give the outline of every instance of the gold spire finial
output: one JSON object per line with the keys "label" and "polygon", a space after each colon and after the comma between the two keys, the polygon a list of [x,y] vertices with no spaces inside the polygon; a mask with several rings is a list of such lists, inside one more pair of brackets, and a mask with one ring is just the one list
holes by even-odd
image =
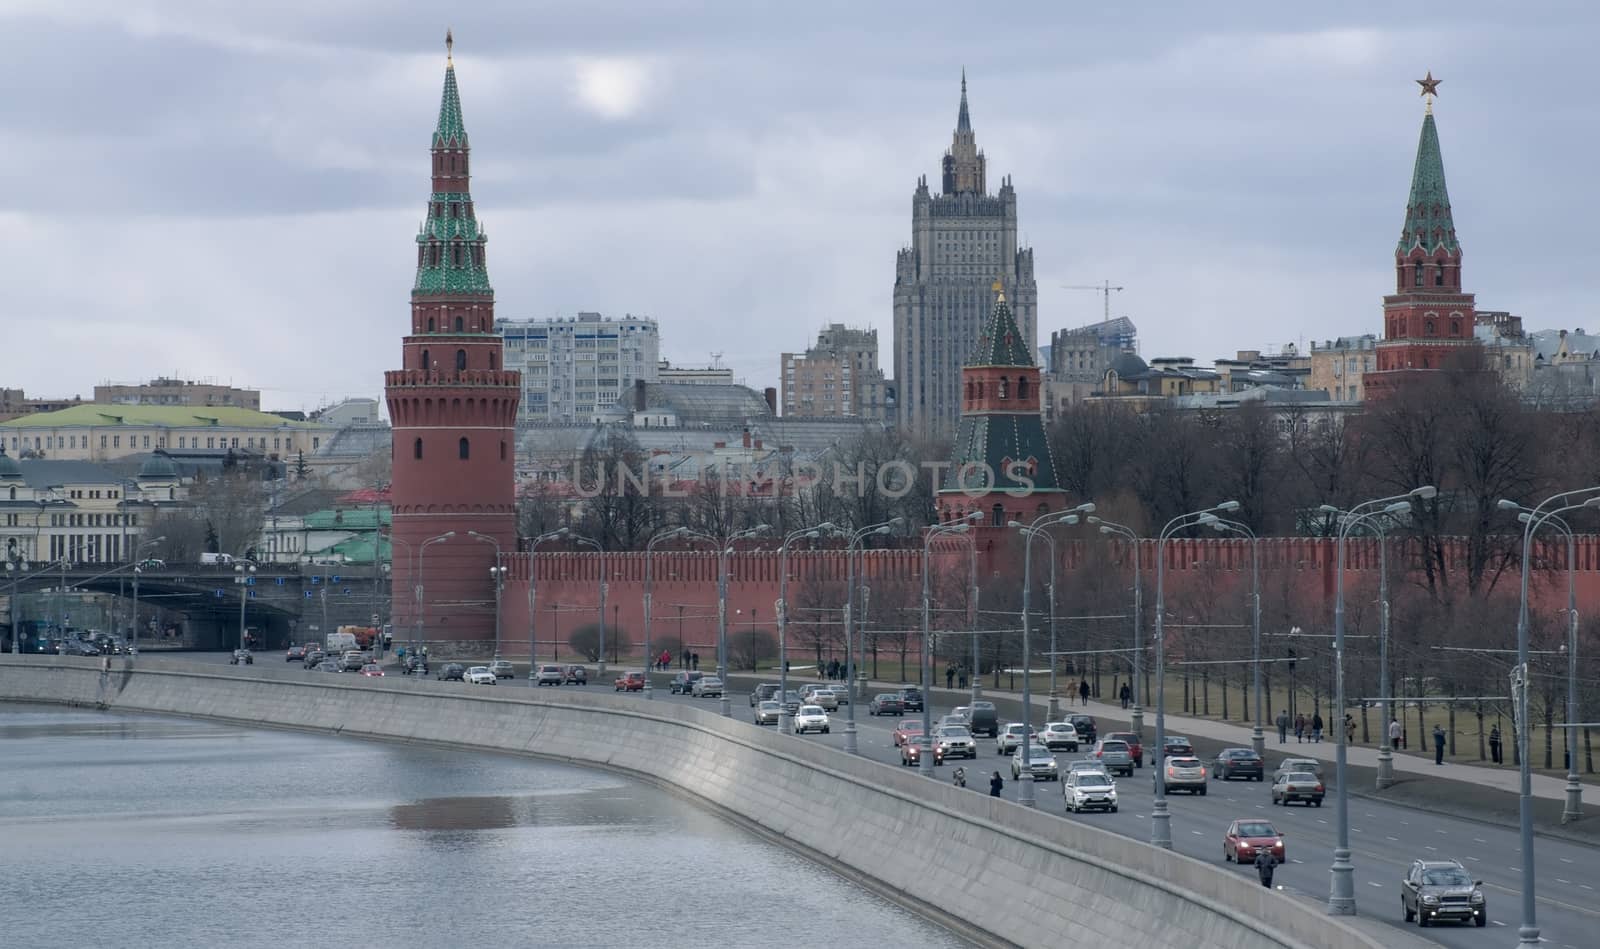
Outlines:
{"label": "gold spire finial", "polygon": [[445,41],[447,50],[447,65],[453,65],[453,31],[448,27]]}
{"label": "gold spire finial", "polygon": [[1431,114],[1433,99],[1438,95],[1437,88],[1443,80],[1433,79],[1430,69],[1424,79],[1414,81],[1422,87],[1420,94],[1426,98],[1425,114]]}
{"label": "gold spire finial", "polygon": [[1005,296],[1001,280],[997,278],[992,284],[991,290],[997,294],[997,302],[1005,302]]}

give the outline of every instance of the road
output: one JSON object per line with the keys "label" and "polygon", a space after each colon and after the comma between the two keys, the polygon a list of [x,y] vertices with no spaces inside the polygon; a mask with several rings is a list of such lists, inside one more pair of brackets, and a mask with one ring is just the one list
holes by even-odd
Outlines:
{"label": "road", "polygon": [[[1426,936],[1451,947],[1507,946],[1520,924],[1521,877],[1519,836],[1515,830],[1352,797],[1350,823],[1358,911],[1402,926],[1398,884],[1413,859],[1458,859],[1483,883],[1491,922],[1485,930],[1446,924],[1428,929]],[[1254,876],[1254,869],[1223,862],[1220,843],[1227,824],[1239,817],[1271,819],[1285,838],[1288,862],[1279,868],[1274,881],[1286,895],[1320,904],[1326,901],[1336,829],[1335,795],[1332,785],[1323,808],[1272,806],[1268,782],[1212,781],[1207,796],[1173,795],[1168,797],[1174,850],[1214,863],[1224,871]],[[1540,838],[1535,842],[1539,925],[1546,945],[1567,949],[1595,945],[1584,933],[1600,928],[1600,849],[1570,841]],[[1067,819],[1088,822],[1135,840],[1148,841],[1153,787],[1148,767],[1118,781],[1119,813],[1066,814],[1059,781],[1033,784],[1038,807]],[[1010,779],[1009,758],[997,755],[993,740],[980,739],[977,760],[952,762],[935,769],[939,780],[948,781],[955,766],[965,766],[974,793],[987,793],[989,772],[998,769],[1006,780],[1002,796],[1015,801],[1021,784]],[[864,757],[898,766],[899,756],[891,737],[898,718],[868,716],[864,705],[858,709],[858,749]],[[843,750],[845,709],[834,714],[831,733],[793,738]],[[655,688],[653,701],[682,702],[716,710],[718,700],[673,696],[664,688]],[[733,715],[746,720],[751,713],[747,691],[730,691]],[[1277,751],[1268,744],[1268,772],[1293,750]],[[518,679],[501,681],[501,688],[528,688],[521,668]],[[225,662],[227,654],[190,654],[183,658]],[[936,701],[931,709],[935,721],[950,710]],[[594,682],[586,689],[612,692],[611,684]],[[280,653],[262,654],[261,662],[282,662]],[[1057,755],[1063,769],[1074,754]],[[1146,720],[1146,738],[1153,731],[1153,715]]]}

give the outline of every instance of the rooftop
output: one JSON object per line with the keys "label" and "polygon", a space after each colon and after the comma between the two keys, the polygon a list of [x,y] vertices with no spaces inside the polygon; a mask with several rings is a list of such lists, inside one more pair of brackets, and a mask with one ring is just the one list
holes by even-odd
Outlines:
{"label": "rooftop", "polygon": [[4,428],[18,428],[146,426],[174,428],[213,427],[287,429],[319,429],[325,426],[290,421],[278,415],[239,407],[207,406],[115,405],[86,403],[55,411],[30,414],[0,423]]}

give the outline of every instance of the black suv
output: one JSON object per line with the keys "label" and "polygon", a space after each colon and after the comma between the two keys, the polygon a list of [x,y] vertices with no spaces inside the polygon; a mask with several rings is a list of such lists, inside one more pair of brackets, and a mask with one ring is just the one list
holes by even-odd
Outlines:
{"label": "black suv", "polygon": [[436,679],[443,681],[463,681],[465,672],[465,667],[458,663],[448,663],[441,668],[440,672],[436,674]]}
{"label": "black suv", "polygon": [[1479,928],[1487,925],[1486,904],[1480,881],[1474,879],[1459,862],[1451,860],[1415,860],[1402,883],[1401,897],[1404,917],[1407,922],[1415,919],[1422,928],[1443,920],[1464,921],[1470,920]]}
{"label": "black suv", "polygon": [[1097,740],[1097,727],[1095,717],[1085,714],[1074,714],[1069,716],[1067,720],[1073,725],[1081,742],[1093,745]]}
{"label": "black suv", "polygon": [[923,712],[924,697],[919,688],[907,686],[900,689],[905,711],[910,712]]}
{"label": "black suv", "polygon": [[703,673],[696,671],[689,671],[676,673],[670,683],[670,694],[691,694],[694,682],[703,676]]}
{"label": "black suv", "polygon": [[976,701],[971,704],[968,719],[968,726],[972,736],[998,737],[998,718],[994,703],[985,701]]}

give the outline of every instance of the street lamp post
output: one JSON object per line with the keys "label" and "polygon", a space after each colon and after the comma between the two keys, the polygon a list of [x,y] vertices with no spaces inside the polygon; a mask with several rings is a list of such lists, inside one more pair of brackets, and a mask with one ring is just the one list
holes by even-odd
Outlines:
{"label": "street lamp post", "polygon": [[[1031,553],[1033,539],[1041,535],[1050,540],[1053,549],[1053,540],[1042,528],[1056,523],[1073,524],[1079,520],[1077,514],[1065,514],[1054,512],[1037,517],[1026,525],[1018,521],[1009,521],[1008,526],[1021,531],[1025,538],[1024,582],[1022,610],[1022,660],[1023,684],[1022,707],[1022,744],[1024,765],[1029,769],[1029,780],[1020,784],[1017,802],[1026,807],[1036,807],[1031,769],[1031,755],[1034,741],[1032,731],[1031,678]],[[1056,658],[1052,647],[1051,661],[1053,678]],[[1052,553],[1052,591],[1053,585],[1054,557]],[[1093,511],[1093,504],[1088,504],[1086,509]]]}
{"label": "street lamp post", "polygon": [[[128,661],[131,662],[137,651],[139,615],[139,583],[142,572],[140,557],[145,549],[165,541],[165,535],[140,542],[135,550],[132,584],[133,591],[132,614],[132,628],[129,636]],[[15,623],[13,614],[13,637],[15,641]]]}
{"label": "street lamp post", "polygon": [[[417,552],[417,566],[415,590],[417,613],[422,634],[426,636],[424,608],[425,600],[424,575],[426,549],[436,543],[443,543],[454,537],[457,533],[452,530],[426,539],[419,546]],[[425,644],[420,647],[425,649]]]}
{"label": "street lamp post", "polygon": [[1263,708],[1260,625],[1261,609],[1259,559],[1259,538],[1254,531],[1242,522],[1219,518],[1211,524],[1219,532],[1233,532],[1246,537],[1250,541],[1252,558],[1252,671],[1254,706],[1252,737],[1252,747],[1257,756],[1265,760],[1265,739],[1262,727]]}
{"label": "street lamp post", "polygon": [[649,669],[653,659],[651,648],[651,635],[653,599],[653,555],[655,547],[660,542],[681,536],[685,528],[679,527],[662,532],[651,538],[647,544],[645,563],[645,590],[643,599],[644,615],[644,651],[646,663],[644,686],[644,697],[647,701],[653,698]]}
{"label": "street lamp post", "polygon": [[786,702],[788,669],[786,631],[789,609],[787,600],[788,560],[789,547],[794,541],[803,538],[815,541],[822,533],[835,531],[835,525],[830,522],[825,522],[814,528],[803,528],[787,533],[780,547],[780,580],[779,597],[776,605],[778,632],[778,646],[780,669],[780,678],[778,698],[780,705],[779,734],[788,734],[792,726],[792,717]]}
{"label": "street lamp post", "polygon": [[1217,512],[1234,512],[1240,507],[1239,502],[1230,500],[1209,508],[1177,516],[1164,525],[1156,540],[1156,593],[1154,633],[1156,669],[1155,688],[1156,693],[1155,768],[1155,796],[1152,808],[1151,845],[1172,849],[1170,818],[1164,778],[1165,731],[1164,584],[1164,545],[1177,531],[1191,526],[1209,524],[1217,519]]}
{"label": "street lamp post", "polygon": [[246,630],[245,626],[246,610],[246,603],[249,592],[249,588],[253,583],[256,567],[253,563],[247,566],[241,564],[235,566],[235,576],[234,581],[240,590],[239,635],[239,649],[246,649]]}
{"label": "street lamp post", "polygon": [[[21,576],[26,571],[20,558],[7,558],[5,566],[10,583],[11,591],[8,601],[8,618],[10,622],[13,655],[20,655],[20,633],[17,604],[18,588]],[[135,597],[137,597],[137,574],[135,580]],[[135,619],[137,619],[137,611],[135,607]]]}
{"label": "street lamp post", "polygon": [[1115,534],[1128,540],[1133,567],[1133,625],[1134,639],[1133,662],[1133,684],[1130,690],[1132,702],[1131,717],[1131,729],[1142,741],[1144,712],[1142,703],[1144,648],[1142,629],[1142,600],[1141,567],[1142,553],[1138,534],[1130,527],[1090,516],[1087,523],[1098,525],[1101,534],[1107,536]]}
{"label": "street lamp post", "polygon": [[607,557],[605,549],[593,539],[583,535],[571,533],[570,538],[576,543],[593,548],[599,554],[600,564],[600,581],[598,589],[598,618],[598,676],[603,681],[607,674],[605,649],[606,640],[605,612],[607,603],[608,583]]}
{"label": "street lamp post", "polygon": [[848,706],[845,730],[844,750],[849,754],[859,754],[855,710],[858,703],[854,657],[854,639],[855,559],[861,544],[867,536],[888,534],[902,523],[903,519],[897,516],[887,521],[863,527],[852,532],[847,549],[847,583],[844,616],[846,643],[846,667]]}
{"label": "street lamp post", "polygon": [[[391,561],[393,545],[398,543],[406,549],[409,575],[413,581],[413,590],[415,590],[416,574],[415,570],[416,550],[412,543],[396,536],[395,537],[392,527],[387,539],[391,547]],[[390,611],[391,623],[395,614],[394,606],[393,577],[391,572]],[[414,609],[411,640],[412,648],[415,648],[417,621],[416,610]]]}
{"label": "street lamp post", "polygon": [[923,638],[921,672],[922,702],[922,735],[918,738],[920,774],[931,779],[934,774],[935,743],[932,734],[931,703],[931,690],[933,683],[933,664],[930,622],[931,602],[930,571],[930,547],[937,537],[963,533],[971,546],[976,546],[968,521],[981,520],[982,512],[974,512],[960,523],[935,525],[926,529],[922,555],[922,584],[921,621]]}
{"label": "street lamp post", "polygon": [[[569,530],[563,527],[540,535],[529,544],[528,555],[529,574],[528,579],[528,607],[530,647],[529,662],[530,667],[528,679],[530,687],[537,686],[536,643],[536,566],[534,555],[539,545],[545,541],[567,536]],[[647,677],[645,686],[647,699],[649,696],[649,682]],[[647,633],[648,631],[648,611],[647,613]]]}
{"label": "street lamp post", "polygon": [[[502,547],[497,539],[470,529],[467,534],[474,540],[491,545],[495,551],[495,564],[489,568],[489,575],[494,586],[495,608],[495,640],[493,654],[495,660],[500,659],[501,645],[501,604],[506,568],[503,563]],[[603,667],[600,675],[604,675]]]}
{"label": "street lamp post", "polygon": [[[715,544],[718,555],[718,677],[724,681],[719,710],[724,717],[731,717],[731,702],[727,688],[727,605],[728,583],[728,558],[733,551],[732,545],[740,540],[761,536],[771,529],[765,524],[759,524],[751,528],[720,537],[686,528],[682,530],[682,536]],[[682,610],[680,606],[679,626],[681,640]]]}
{"label": "street lamp post", "polygon": [[1396,515],[1410,510],[1410,498],[1429,499],[1438,494],[1434,486],[1421,486],[1405,494],[1365,501],[1355,505],[1340,517],[1336,545],[1335,654],[1335,706],[1331,713],[1342,717],[1333,723],[1338,731],[1336,750],[1337,812],[1337,835],[1331,871],[1330,892],[1327,909],[1331,915],[1353,915],[1356,911],[1352,854],[1349,841],[1349,821],[1347,767],[1348,732],[1342,723],[1346,705],[1344,683],[1344,644],[1345,640],[1344,579],[1345,555],[1348,535],[1355,526],[1376,515]]}

